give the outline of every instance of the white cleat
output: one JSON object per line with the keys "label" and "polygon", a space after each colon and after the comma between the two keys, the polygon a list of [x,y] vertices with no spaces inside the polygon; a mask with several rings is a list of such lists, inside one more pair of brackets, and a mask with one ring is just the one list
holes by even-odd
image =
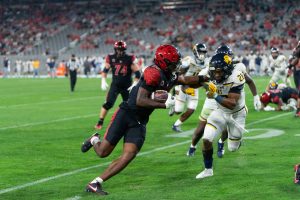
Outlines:
{"label": "white cleat", "polygon": [[208,177],[213,176],[213,169],[212,168],[206,169],[206,167],[203,171],[196,176],[196,179],[202,179]]}

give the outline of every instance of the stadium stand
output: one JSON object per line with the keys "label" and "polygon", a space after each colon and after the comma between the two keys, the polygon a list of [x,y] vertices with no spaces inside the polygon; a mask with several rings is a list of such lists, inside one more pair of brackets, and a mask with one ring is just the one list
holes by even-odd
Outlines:
{"label": "stadium stand", "polygon": [[29,0],[25,1],[4,1],[0,6],[0,57],[1,64],[4,56],[8,56],[14,61],[16,56],[23,56],[23,60],[26,58],[41,57],[43,65],[48,54],[54,55],[59,60],[68,58],[72,53],[81,57],[90,56],[102,56],[112,51],[112,45],[115,40],[124,39],[128,44],[128,51],[140,57],[149,58],[156,46],[162,43],[171,43],[177,46],[184,54],[189,53],[192,44],[199,41],[205,42],[211,52],[221,43],[225,43],[231,46],[235,52],[244,55],[250,51],[259,52],[264,52],[274,46],[285,51],[290,51],[299,37],[300,15],[300,1],[276,0],[263,1],[253,0],[216,0],[212,1],[200,0],[189,0],[185,1],[171,0],[153,0],[123,1],[119,0],[105,1],[78,1],[66,2],[58,0],[54,1],[40,1]]}

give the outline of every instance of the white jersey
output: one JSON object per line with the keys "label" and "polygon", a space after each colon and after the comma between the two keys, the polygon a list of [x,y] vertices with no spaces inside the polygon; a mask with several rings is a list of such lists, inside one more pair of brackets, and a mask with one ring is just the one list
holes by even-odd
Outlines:
{"label": "white jersey", "polygon": [[234,65],[234,67],[235,69],[240,71],[244,74],[248,73],[247,72],[246,66],[241,62],[240,62]]}
{"label": "white jersey", "polygon": [[222,96],[228,96],[229,92],[234,88],[242,88],[241,95],[234,109],[231,110],[231,109],[225,107],[218,103],[218,108],[225,112],[226,113],[233,113],[238,111],[245,107],[245,97],[244,86],[245,82],[244,73],[237,68],[234,68],[231,75],[222,83],[218,84],[216,84],[218,90],[218,94]]}
{"label": "white jersey", "polygon": [[[203,108],[206,108],[214,110],[215,109],[218,107],[217,102],[214,100],[216,99],[206,98],[204,103]],[[243,73],[244,74],[246,74],[247,73],[246,68],[246,66],[242,63],[238,63],[234,65],[234,70],[237,70]],[[209,69],[208,67],[204,69],[198,74],[203,76],[208,75]]]}
{"label": "white jersey", "polygon": [[286,61],[286,57],[284,55],[280,55],[275,59],[274,60],[272,56],[269,57],[270,63],[270,67],[272,67],[275,69],[275,73],[276,71],[278,72],[282,72],[286,71],[287,65]]}
{"label": "white jersey", "polygon": [[206,68],[207,67],[209,62],[208,58],[205,58],[204,62],[202,63],[197,63],[195,59],[190,56],[187,56],[182,59],[182,64],[181,68],[185,69],[188,68],[188,70],[185,75],[188,76],[193,76],[198,75],[201,70]]}

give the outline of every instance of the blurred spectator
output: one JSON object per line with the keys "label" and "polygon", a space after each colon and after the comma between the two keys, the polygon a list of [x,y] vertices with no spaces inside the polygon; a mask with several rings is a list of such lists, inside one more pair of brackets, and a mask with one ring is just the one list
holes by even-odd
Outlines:
{"label": "blurred spectator", "polygon": [[10,61],[8,57],[4,57],[3,64],[3,78],[7,78],[9,76],[10,70]]}
{"label": "blurred spectator", "polygon": [[32,64],[33,66],[34,71],[32,72],[34,72],[33,76],[35,77],[39,77],[39,73],[40,63],[39,59],[35,58],[37,59],[34,59]]}
{"label": "blurred spectator", "polygon": [[47,68],[49,72],[50,77],[52,78],[56,78],[56,72],[55,63],[55,59],[51,56],[49,57],[48,57],[46,62]]}

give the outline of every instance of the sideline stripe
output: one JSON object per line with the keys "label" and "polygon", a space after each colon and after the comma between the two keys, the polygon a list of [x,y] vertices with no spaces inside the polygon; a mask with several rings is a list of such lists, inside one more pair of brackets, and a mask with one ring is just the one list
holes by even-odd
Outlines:
{"label": "sideline stripe", "polygon": [[[61,174],[55,176],[49,177],[32,182],[17,186],[5,189],[0,190],[0,194],[8,193],[9,192],[24,188],[38,184],[46,182],[63,177],[79,173],[85,171],[95,168],[105,166],[111,163],[111,161],[98,165],[97,165],[79,169],[69,172]],[[142,152],[137,155],[138,156],[142,156],[150,154],[154,152],[155,152],[163,150],[177,146],[190,143],[190,140],[186,140],[186,141],[170,145],[162,147],[156,148],[152,150],[146,152]],[[248,124],[249,125],[257,124],[263,122],[267,121],[284,116],[292,113],[290,112],[288,113],[286,113],[272,117],[256,121]]]}
{"label": "sideline stripe", "polygon": [[23,106],[34,105],[34,106],[36,105],[51,104],[58,103],[69,102],[85,100],[92,99],[100,98],[102,96],[96,96],[92,97],[82,98],[68,99],[53,101],[38,102],[34,103],[20,104],[13,105],[1,106],[0,105],[0,109],[11,108],[19,107]]}

